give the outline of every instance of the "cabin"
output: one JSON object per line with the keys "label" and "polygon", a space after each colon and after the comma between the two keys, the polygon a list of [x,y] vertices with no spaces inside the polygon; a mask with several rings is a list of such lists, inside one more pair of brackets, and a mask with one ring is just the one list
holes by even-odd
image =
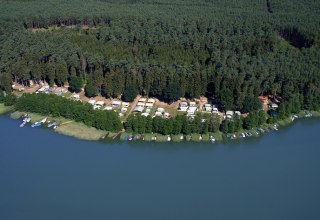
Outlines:
{"label": "cabin", "polygon": [[239,111],[235,111],[234,113],[238,116],[240,117],[241,116],[241,112]]}
{"label": "cabin", "polygon": [[112,107],[120,107],[121,105],[121,101],[112,101]]}
{"label": "cabin", "polygon": [[196,102],[189,102],[190,107],[196,107]]}
{"label": "cabin", "polygon": [[149,116],[149,113],[145,112],[146,113],[142,113],[141,115],[147,117]]}

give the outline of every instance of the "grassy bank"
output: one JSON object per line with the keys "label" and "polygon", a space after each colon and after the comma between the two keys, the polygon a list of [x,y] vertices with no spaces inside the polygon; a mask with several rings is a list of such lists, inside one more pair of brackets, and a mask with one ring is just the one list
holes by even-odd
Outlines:
{"label": "grassy bank", "polygon": [[[87,126],[82,123],[77,122],[60,117],[50,117],[49,115],[48,120],[51,121],[55,121],[59,123],[60,125],[55,131],[60,134],[61,134],[74,137],[79,139],[86,140],[98,140],[105,137],[109,132],[96,129],[97,128],[89,127]],[[31,122],[33,123],[37,121],[39,121],[46,117],[42,115],[34,113],[28,113],[31,117],[32,118]],[[25,113],[16,111],[17,112],[15,112],[11,114],[11,118],[16,119],[18,119]]]}
{"label": "grassy bank", "polygon": [[[106,137],[109,139],[119,139],[122,141],[127,140],[133,136],[135,140],[154,141],[154,137],[156,137],[156,142],[168,142],[168,135],[154,134],[134,134],[123,132],[115,133],[111,133],[107,131],[103,131],[92,127],[89,127],[81,123],[66,119],[62,117],[50,117],[49,115],[48,120],[51,121],[57,121],[60,125],[55,131],[58,133],[69,136],[84,140],[98,140]],[[210,141],[209,137],[211,135],[215,137],[216,141],[223,141],[223,136],[221,132],[215,132],[217,133],[203,134],[200,139],[200,134],[182,135],[171,135],[171,141],[176,142],[190,141],[197,142],[206,142]],[[34,113],[28,113],[32,118],[31,122],[33,123],[41,120],[47,116]],[[286,126],[292,123],[291,117],[283,120],[278,121],[274,124],[277,124],[281,127]],[[5,106],[2,104],[0,104],[0,114],[9,113],[14,108]],[[266,133],[273,130],[273,124],[265,124],[259,127],[265,130],[261,133]],[[17,111],[11,114],[11,118],[18,119],[25,113]],[[320,111],[312,111],[312,117],[320,117]],[[262,134],[257,134],[254,132],[258,129],[249,130],[256,138]],[[305,112],[300,112],[302,113],[298,114],[299,118],[303,118],[305,116]],[[239,133],[244,132],[249,132],[246,130],[236,133],[238,138]]]}
{"label": "grassy bank", "polygon": [[12,111],[13,110],[13,106],[6,106],[2,103],[0,103],[0,115],[6,114]]}

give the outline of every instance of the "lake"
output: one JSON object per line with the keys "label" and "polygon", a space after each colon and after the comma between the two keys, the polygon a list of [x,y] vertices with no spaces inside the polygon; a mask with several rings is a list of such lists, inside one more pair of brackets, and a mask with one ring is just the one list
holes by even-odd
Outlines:
{"label": "lake", "polygon": [[107,143],[82,141],[57,134],[48,129],[34,128],[18,128],[20,122],[4,117],[0,117],[0,220],[57,220],[71,219],[81,220],[93,219],[124,220],[128,219],[151,220],[205,220],[209,219],[228,220],[240,219],[251,220],[283,220],[320,219],[319,199],[320,195],[320,146],[319,141],[320,119],[301,119],[289,126],[257,138],[215,144],[205,143]]}

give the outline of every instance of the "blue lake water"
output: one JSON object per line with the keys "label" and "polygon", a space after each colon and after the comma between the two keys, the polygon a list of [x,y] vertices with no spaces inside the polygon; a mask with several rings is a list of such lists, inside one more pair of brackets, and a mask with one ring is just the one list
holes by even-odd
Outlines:
{"label": "blue lake water", "polygon": [[72,220],[93,219],[124,220],[128,219],[151,220],[189,220],[236,219],[283,220],[320,219],[320,146],[319,141],[320,119],[305,119],[296,121],[293,125],[265,135],[261,138],[242,140],[216,144],[202,143],[171,143],[167,144],[147,143],[117,143],[111,144],[83,141],[59,135],[47,129],[35,128],[18,128],[19,122],[0,116],[0,220],[16,220]]}

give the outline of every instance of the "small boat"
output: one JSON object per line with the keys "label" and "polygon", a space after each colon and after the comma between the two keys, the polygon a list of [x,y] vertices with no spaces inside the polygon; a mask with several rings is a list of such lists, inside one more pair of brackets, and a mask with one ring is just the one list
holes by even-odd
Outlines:
{"label": "small boat", "polygon": [[27,122],[26,121],[22,121],[24,122],[18,126],[21,128],[25,126]]}
{"label": "small boat", "polygon": [[32,127],[32,128],[41,126],[42,123],[40,122],[36,122],[30,126]]}
{"label": "small boat", "polygon": [[47,121],[47,117],[45,118],[40,121],[41,123],[45,123]]}
{"label": "small boat", "polygon": [[51,122],[53,123],[49,123],[47,127],[49,127],[47,128],[53,127],[58,125],[58,122]]}

